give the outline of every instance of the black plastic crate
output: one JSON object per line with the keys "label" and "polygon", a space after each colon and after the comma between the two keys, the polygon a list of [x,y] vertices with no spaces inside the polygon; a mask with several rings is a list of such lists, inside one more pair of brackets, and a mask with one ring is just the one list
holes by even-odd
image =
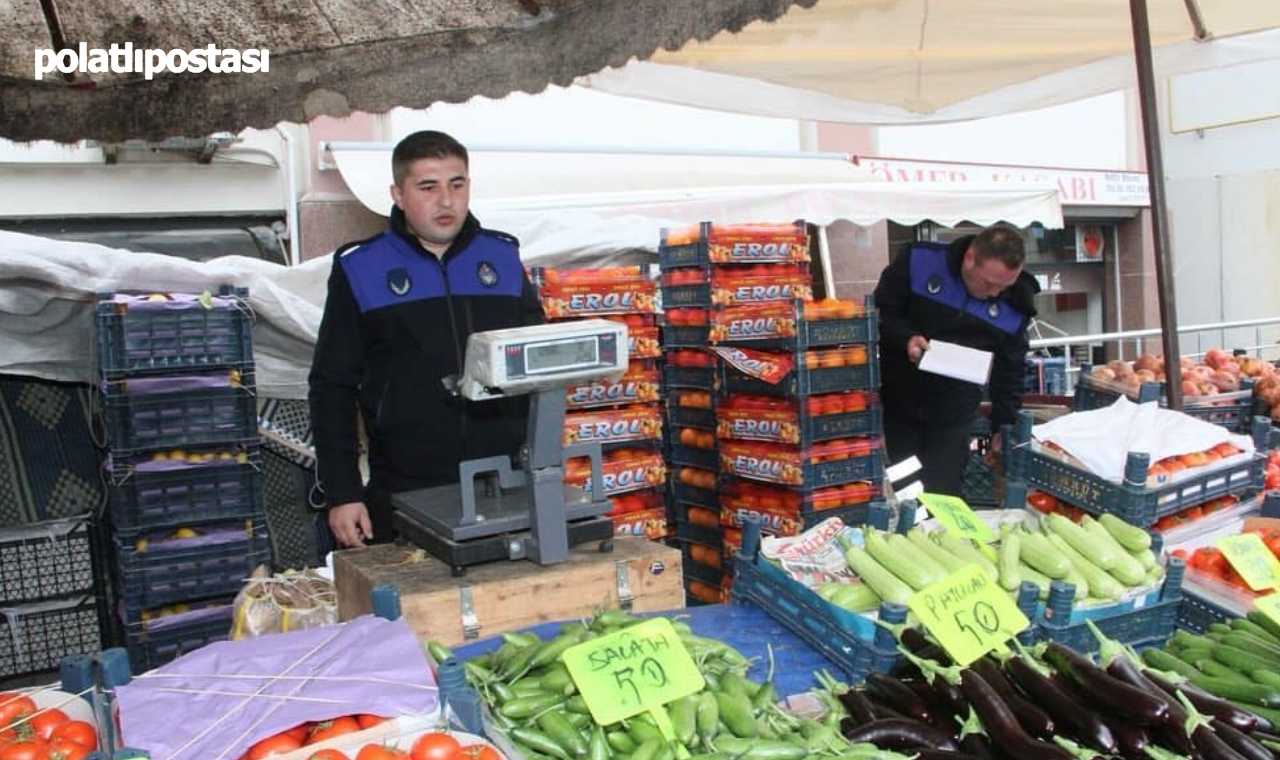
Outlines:
{"label": "black plastic crate", "polygon": [[980,453],[969,450],[961,481],[961,496],[967,504],[975,507],[994,508],[1001,503],[996,494],[997,474]]}
{"label": "black plastic crate", "polygon": [[814,443],[859,436],[879,436],[883,431],[881,408],[872,406],[862,411],[820,415],[810,414],[802,402],[799,412],[798,441],[782,441],[782,430],[743,430],[726,418],[722,418],[727,424],[723,428],[717,427],[723,437],[736,440],[756,440],[768,442],[785,443],[806,447]]}
{"label": "black plastic crate", "polygon": [[700,348],[709,345],[710,326],[706,325],[683,326],[663,325],[662,330],[662,340],[664,348],[673,347],[679,347]]}
{"label": "black plastic crate", "polygon": [[785,518],[781,515],[761,512],[745,514],[741,512],[735,512],[726,506],[722,519],[727,520],[730,528],[742,528],[745,522],[751,519],[756,520],[762,533],[771,534],[778,534],[783,523],[798,521],[800,529],[808,529],[830,518],[840,518],[847,526],[869,525],[881,530],[889,530],[892,513],[886,501],[880,500],[859,504],[835,508],[816,510],[805,504],[795,516]]}
{"label": "black plastic crate", "polygon": [[716,510],[720,510],[719,495],[715,489],[706,489],[679,482],[678,477],[678,467],[673,467],[671,488],[673,499],[677,503],[684,503]]}
{"label": "black plastic crate", "polygon": [[690,466],[715,471],[719,465],[719,458],[718,451],[714,449],[703,449],[678,443],[672,445],[668,459],[676,466]]}
{"label": "black plastic crate", "polygon": [[99,613],[96,601],[92,595],[82,595],[75,598],[35,602],[5,608],[6,625],[0,626],[0,679],[57,671],[61,658],[75,654],[94,654],[103,647]]}
{"label": "black plastic crate", "polygon": [[683,575],[685,579],[692,579],[711,586],[720,587],[724,577],[728,571],[726,568],[718,568],[703,564],[692,559],[689,547],[687,544],[681,546],[682,553]]}
{"label": "black plastic crate", "polygon": [[684,521],[681,514],[676,515],[676,539],[683,543],[693,543],[721,550],[724,533],[722,528],[711,528],[700,525],[695,525]]}
{"label": "black plastic crate", "polygon": [[1239,612],[1196,593],[1192,589],[1183,587],[1181,603],[1177,611],[1176,627],[1196,633],[1205,633],[1213,623],[1226,623],[1235,618],[1243,617]]}
{"label": "black plastic crate", "polygon": [[92,558],[91,520],[87,516],[47,521],[20,526],[0,529],[0,607],[92,592],[95,585]]}
{"label": "black plastic crate", "polygon": [[271,552],[265,526],[262,522],[256,522],[251,535],[209,545],[164,550],[162,543],[138,552],[135,544],[115,543],[121,601],[128,620],[139,620],[142,611],[173,603],[224,596],[234,596],[259,565],[271,563]]}
{"label": "black plastic crate", "polygon": [[178,526],[263,517],[262,459],[259,447],[251,446],[237,459],[235,453],[229,463],[214,462],[170,470],[152,471],[139,470],[125,465],[118,465],[110,472],[109,515],[117,534],[131,536],[146,531]]}
{"label": "black plastic crate", "polygon": [[[729,365],[722,366],[719,387],[724,392],[758,394],[791,397],[806,397],[810,395],[856,390],[869,391],[878,390],[880,383],[878,361],[872,360],[863,365],[809,369],[794,369],[785,375],[780,382],[773,384],[748,375]],[[868,352],[874,356],[874,347],[869,347]]]}
{"label": "black plastic crate", "polygon": [[769,465],[763,462],[741,462],[736,458],[732,458],[722,452],[720,471],[742,478],[796,488],[802,487],[807,489],[841,485],[858,481],[881,480],[884,474],[882,449],[877,448],[862,456],[852,456],[845,459],[815,463],[809,462],[807,456],[801,467],[801,483],[786,482],[775,477],[776,473],[752,468],[756,465]]}
{"label": "black plastic crate", "polygon": [[699,283],[697,284],[673,285],[665,285],[661,287],[663,309],[693,307],[711,307],[711,287],[709,283]]}
{"label": "black plastic crate", "polygon": [[232,631],[234,609],[229,599],[225,605],[189,612],[170,620],[163,618],[142,623],[128,623],[125,627],[126,648],[129,653],[132,668],[135,673],[141,673],[163,665],[183,655],[212,643],[229,639]]}
{"label": "black plastic crate", "polygon": [[659,248],[659,264],[661,269],[689,267],[705,267],[709,265],[709,249],[704,228],[704,233],[698,242],[673,245],[661,244]]}
{"label": "black plastic crate", "polygon": [[715,387],[717,371],[715,367],[685,367],[668,365],[664,369],[664,384],[666,389],[681,388],[700,390],[713,390]]}
{"label": "black plastic crate", "polygon": [[249,366],[253,363],[252,344],[253,315],[247,302],[248,289],[223,286],[219,291],[215,307],[207,308],[198,301],[166,301],[161,308],[148,304],[141,304],[131,309],[130,304],[103,300],[98,303],[96,317],[100,373],[106,377]]}
{"label": "black plastic crate", "polygon": [[[1149,456],[1142,453],[1130,453],[1126,465],[1123,483],[1115,483],[1053,457],[1033,450],[1030,444],[1033,419],[1030,411],[1024,410],[1019,413],[1012,456],[1007,459],[1007,474],[1010,481],[1023,482],[1093,514],[1110,513],[1133,525],[1148,528],[1162,517],[1222,496],[1230,495],[1249,496],[1262,490],[1266,457],[1256,453],[1251,459],[1156,487],[1146,487]],[[1261,451],[1269,438],[1269,421],[1258,417],[1254,422],[1254,441]]]}
{"label": "black plastic crate", "polygon": [[117,456],[161,449],[186,449],[193,446],[258,442],[257,413],[253,372],[247,370],[241,374],[240,387],[228,387],[160,393],[129,393],[127,381],[105,383],[103,401],[107,433],[107,447]]}
{"label": "black plastic crate", "polygon": [[[1234,431],[1249,433],[1252,423],[1254,400],[1252,392],[1253,380],[1246,377],[1241,390],[1214,396],[1184,397],[1183,412],[1189,415]],[[1122,393],[1138,404],[1156,400],[1163,408],[1168,405],[1164,383],[1143,383],[1135,394],[1120,390],[1120,386],[1093,377],[1091,364],[1081,366],[1080,375],[1074,390],[1073,409],[1079,411],[1096,409],[1112,405]]]}
{"label": "black plastic crate", "polygon": [[668,425],[669,429],[684,427],[714,431],[716,427],[715,409],[711,409],[676,405],[668,400],[667,409]]}
{"label": "black plastic crate", "polygon": [[856,344],[869,344],[878,342],[878,319],[873,300],[869,296],[864,304],[865,315],[845,319],[807,320],[803,317],[803,302],[799,300],[793,301],[796,335],[789,338],[767,337],[752,337],[749,330],[742,334],[728,333],[716,342],[717,345],[735,346],[765,350],[800,350]]}

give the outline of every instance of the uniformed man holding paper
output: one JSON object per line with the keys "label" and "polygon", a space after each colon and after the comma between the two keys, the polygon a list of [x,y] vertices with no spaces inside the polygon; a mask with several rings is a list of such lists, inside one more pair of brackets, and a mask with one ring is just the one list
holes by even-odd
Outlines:
{"label": "uniformed man holding paper", "polygon": [[[882,274],[874,294],[879,313],[885,437],[889,460],[895,463],[914,456],[920,460],[925,491],[959,496],[973,422],[977,416],[985,381],[992,405],[991,421],[994,431],[1014,422],[1023,387],[1028,346],[1027,326],[1036,312],[1032,299],[1040,289],[1034,278],[1023,271],[1025,252],[1021,235],[1012,228],[996,226],[947,244],[917,242],[903,247]],[[929,361],[923,361],[932,347],[938,349]]]}

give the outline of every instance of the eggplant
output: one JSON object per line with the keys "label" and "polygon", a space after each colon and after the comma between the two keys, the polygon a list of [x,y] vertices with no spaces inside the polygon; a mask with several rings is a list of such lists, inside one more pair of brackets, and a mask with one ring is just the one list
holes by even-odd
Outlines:
{"label": "eggplant", "polygon": [[1170,716],[1164,730],[1156,734],[1162,745],[1181,755],[1190,756],[1195,753],[1194,745],[1186,731],[1187,713],[1182,704],[1172,695],[1167,694],[1147,678],[1141,669],[1126,656],[1120,655],[1113,658],[1106,668],[1108,674],[1148,693],[1163,701],[1170,711]]}
{"label": "eggplant", "polygon": [[924,701],[930,712],[931,718],[930,723],[943,730],[954,730],[956,717],[955,713],[931,683],[921,680],[904,682],[920,699]]}
{"label": "eggplant", "polygon": [[1107,754],[1117,752],[1117,742],[1109,727],[1093,710],[1083,706],[1070,694],[1020,657],[1014,657],[1005,662],[1005,670],[1014,683],[1033,700],[1044,707],[1056,722],[1060,731],[1063,730],[1078,741],[1095,750]]}
{"label": "eggplant", "polygon": [[1197,710],[1230,725],[1238,730],[1248,732],[1256,728],[1266,730],[1270,723],[1251,712],[1237,707],[1187,682],[1177,685],[1167,680],[1148,669],[1144,674],[1148,679],[1167,694],[1176,697],[1180,691]]}
{"label": "eggplant", "polygon": [[929,749],[918,749],[911,752],[913,760],[985,760],[983,758],[960,751],[939,750]]}
{"label": "eggplant", "polygon": [[[952,665],[951,659],[939,645],[927,639],[921,629],[913,627],[902,629],[900,636],[900,643],[908,649],[914,655],[921,658],[934,661],[944,666]],[[904,658],[903,662],[908,662]]]}
{"label": "eggplant", "polygon": [[1248,760],[1275,760],[1275,755],[1251,736],[1247,735],[1224,722],[1214,720],[1213,725],[1216,735],[1240,755]]}
{"label": "eggplant", "polygon": [[933,749],[957,751],[958,746],[949,733],[919,721],[908,719],[882,719],[860,726],[847,726],[844,720],[841,724],[841,732],[846,739],[852,743],[868,742],[882,748],[898,751],[921,749]]}
{"label": "eggplant", "polygon": [[868,695],[878,702],[911,719],[926,723],[933,723],[933,711],[927,703],[909,687],[897,678],[881,673],[869,673],[864,680],[864,687]]}
{"label": "eggplant", "polygon": [[1086,704],[1099,706],[1112,711],[1118,716],[1142,725],[1157,725],[1168,724],[1171,715],[1168,707],[1163,701],[1144,690],[1130,685],[1109,675],[1086,657],[1056,642],[1051,642],[1045,647],[1044,660],[1060,673],[1065,675]]}
{"label": "eggplant", "polygon": [[838,696],[840,702],[848,713],[850,720],[856,725],[862,725],[871,722],[876,719],[873,706],[860,691],[853,687]]}
{"label": "eggplant", "polygon": [[1207,723],[1202,722],[1193,731],[1191,737],[1196,748],[1205,760],[1245,760],[1244,756],[1235,751],[1231,746],[1214,732]]}
{"label": "eggplant", "polygon": [[1111,731],[1117,740],[1119,754],[1129,760],[1147,760],[1146,748],[1151,742],[1150,736],[1143,727],[1132,723],[1120,716],[1115,719],[1107,721]]}
{"label": "eggplant", "polygon": [[993,744],[1003,754],[1012,758],[1035,758],[1039,760],[1077,760],[1074,756],[1059,746],[1033,738],[1024,731],[1010,707],[1002,700],[997,692],[972,667],[960,670],[960,687],[984,726]]}
{"label": "eggplant", "polygon": [[984,656],[970,664],[1009,706],[1025,731],[1030,735],[1044,739],[1050,739],[1054,734],[1055,727],[1052,718],[1043,710],[1019,694],[1003,673],[996,661],[988,656]]}
{"label": "eggplant", "polygon": [[960,750],[973,756],[987,760],[1000,760],[992,745],[989,738],[983,733],[976,732],[964,734],[960,741]]}

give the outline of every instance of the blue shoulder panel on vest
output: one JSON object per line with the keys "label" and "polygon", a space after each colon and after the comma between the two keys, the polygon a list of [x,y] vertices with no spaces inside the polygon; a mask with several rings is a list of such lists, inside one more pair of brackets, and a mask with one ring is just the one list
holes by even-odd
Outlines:
{"label": "blue shoulder panel on vest", "polygon": [[451,292],[456,295],[519,297],[522,293],[525,274],[519,255],[518,248],[510,237],[481,230],[465,249],[454,256],[447,262],[447,270]]}
{"label": "blue shoulder panel on vest", "polygon": [[951,269],[947,260],[948,246],[934,243],[916,243],[911,246],[910,270],[911,286],[913,294],[963,311],[1005,333],[1015,334],[1022,328],[1027,316],[1004,298],[981,300],[969,297],[962,278]]}
{"label": "blue shoulder panel on vest", "polygon": [[342,255],[341,262],[360,310],[364,313],[380,308],[446,295],[442,267],[411,248],[392,231],[388,231],[367,244]]}

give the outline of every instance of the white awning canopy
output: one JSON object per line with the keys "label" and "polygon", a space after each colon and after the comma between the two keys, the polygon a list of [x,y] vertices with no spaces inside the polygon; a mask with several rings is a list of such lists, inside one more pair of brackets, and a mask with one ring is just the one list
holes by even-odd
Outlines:
{"label": "white awning canopy", "polygon": [[[949,226],[964,221],[985,225],[1001,221],[1024,227],[1036,221],[1052,229],[1064,225],[1058,189],[1050,185],[935,184],[913,187],[875,181],[869,171],[853,164],[842,154],[714,155],[698,154],[472,150],[471,154],[472,208],[485,225],[519,236],[525,263],[560,264],[582,258],[604,256],[626,250],[656,250],[661,227],[711,220],[726,223],[803,219],[822,226],[841,220],[864,226],[887,220],[909,225],[929,220]],[[384,216],[391,212],[389,145],[329,144],[328,151],[354,195],[369,209]]]}

